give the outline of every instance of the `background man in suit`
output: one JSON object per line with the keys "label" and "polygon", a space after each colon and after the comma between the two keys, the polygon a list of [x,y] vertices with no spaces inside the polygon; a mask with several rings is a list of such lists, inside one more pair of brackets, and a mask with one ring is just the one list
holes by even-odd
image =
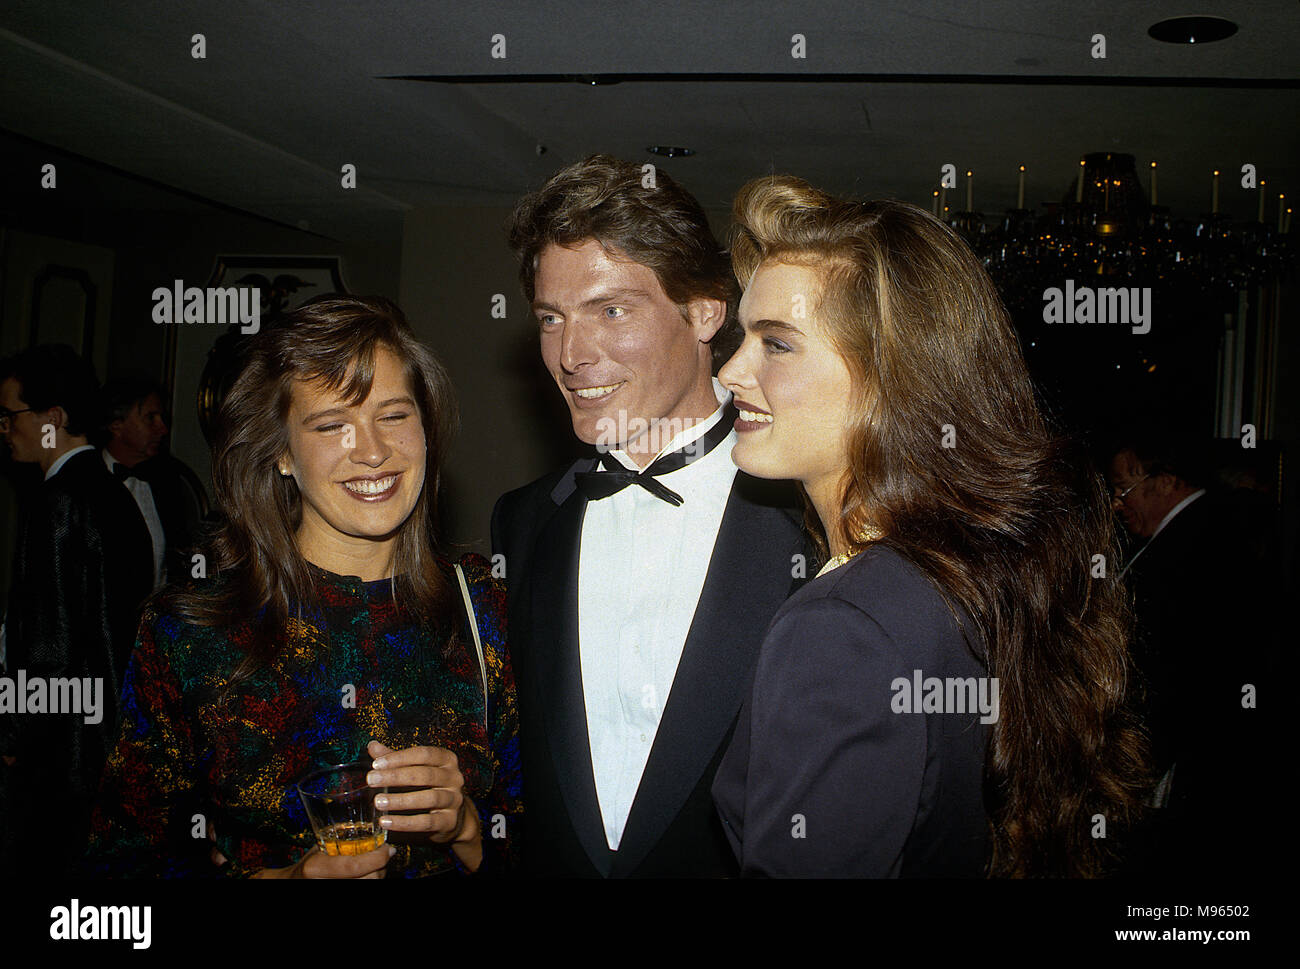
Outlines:
{"label": "background man in suit", "polygon": [[189,470],[162,449],[169,430],[163,404],[164,392],[156,382],[145,378],[120,378],[106,382],[101,392],[105,444],[101,453],[106,465],[130,492],[149,531],[153,550],[153,588],[157,588],[167,580],[184,580],[190,576],[190,564],[185,552],[195,541],[198,524],[197,510],[181,477]]}
{"label": "background man in suit", "polygon": [[493,549],[505,556],[511,650],[519,687],[526,810],[525,861],[533,875],[612,876],[733,876],[738,870],[711,801],[710,785],[747,690],[761,637],[772,615],[803,574],[804,545],[793,494],[739,474],[730,459],[736,413],[713,371],[734,346],[735,280],[697,202],[660,170],[595,155],[561,171],[515,207],[509,241],[520,262],[523,288],[538,321],[542,358],[568,405],[576,436],[602,453],[501,497],[493,514]]}
{"label": "background man in suit", "polygon": [[[83,712],[20,712],[16,709],[0,713],[0,872],[59,874],[73,870],[84,851],[90,810],[109,745],[115,740],[121,676],[134,641],[140,605],[151,589],[152,569],[148,533],[129,493],[114,479],[87,438],[96,416],[96,381],[93,368],[66,345],[33,346],[0,364],[0,431],[16,462],[38,465],[45,479],[22,513],[5,626],[5,675],[16,680],[20,669],[28,681],[74,678],[98,684],[81,693]],[[86,710],[97,696],[100,709]]]}
{"label": "background man in suit", "polygon": [[[1180,869],[1200,873],[1236,870],[1249,854],[1252,832],[1258,828],[1262,777],[1267,769],[1259,756],[1264,735],[1261,686],[1271,659],[1268,589],[1251,549],[1250,536],[1240,534],[1222,495],[1214,488],[1208,462],[1196,441],[1155,428],[1136,431],[1109,462],[1114,507],[1130,533],[1146,542],[1137,547],[1122,571],[1132,591],[1136,621],[1134,655],[1145,682],[1145,709],[1156,776],[1163,778],[1155,799],[1162,804],[1151,865],[1166,873]],[[1255,694],[1244,703],[1246,688]]]}

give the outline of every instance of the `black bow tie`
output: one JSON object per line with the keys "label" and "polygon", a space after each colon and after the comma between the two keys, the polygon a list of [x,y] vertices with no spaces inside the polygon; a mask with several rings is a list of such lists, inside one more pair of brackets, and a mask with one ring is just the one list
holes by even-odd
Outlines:
{"label": "black bow tie", "polygon": [[731,432],[735,417],[734,409],[729,403],[717,424],[704,435],[680,449],[661,456],[640,472],[624,468],[608,455],[602,456],[600,465],[603,470],[576,473],[574,477],[577,486],[589,500],[599,500],[610,496],[633,484],[639,485],[657,497],[675,506],[680,506],[684,500],[679,494],[656,480],[657,476],[678,470],[712,451]]}

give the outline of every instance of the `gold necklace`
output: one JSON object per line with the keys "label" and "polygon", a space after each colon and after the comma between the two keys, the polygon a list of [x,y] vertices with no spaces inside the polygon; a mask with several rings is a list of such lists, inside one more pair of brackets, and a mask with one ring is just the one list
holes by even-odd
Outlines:
{"label": "gold necklace", "polygon": [[[865,549],[860,547],[852,551],[835,556],[828,561],[817,573],[817,578],[845,564]],[[862,546],[878,540],[884,536],[884,529],[866,524],[856,537],[856,542]]]}

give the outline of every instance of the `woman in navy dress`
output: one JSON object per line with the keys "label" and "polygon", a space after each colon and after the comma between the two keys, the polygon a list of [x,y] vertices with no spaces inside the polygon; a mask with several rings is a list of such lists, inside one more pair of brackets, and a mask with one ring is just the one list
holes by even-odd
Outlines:
{"label": "woman in navy dress", "polygon": [[750,182],[736,198],[732,261],[745,291],[740,306],[744,343],[719,374],[740,412],[734,461],[758,477],[796,479],[805,493],[808,525],[823,554],[820,572],[781,607],[764,640],[749,700],[715,780],[714,798],[745,875],[878,877],[1100,875],[1118,862],[1111,848],[1135,821],[1146,782],[1144,739],[1129,712],[1128,605],[1113,571],[1097,570],[1098,556],[1118,560],[1105,486],[1048,427],[1038,409],[1014,330],[987,274],[963,241],[936,218],[904,202],[839,202],[794,177],[778,176]]}

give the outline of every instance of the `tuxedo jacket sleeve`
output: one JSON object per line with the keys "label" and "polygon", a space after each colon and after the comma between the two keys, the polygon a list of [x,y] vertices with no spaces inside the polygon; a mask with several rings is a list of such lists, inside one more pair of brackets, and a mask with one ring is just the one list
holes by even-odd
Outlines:
{"label": "tuxedo jacket sleeve", "polygon": [[[525,582],[539,529],[556,509],[555,489],[565,477],[564,471],[552,473],[527,486],[500,496],[491,517],[491,538],[493,554],[503,556],[507,594],[508,647],[517,688],[522,802],[528,823],[513,841],[528,874],[570,874],[574,872],[539,865],[538,858],[544,849],[551,856],[558,850],[578,864],[583,852],[567,831],[547,821],[554,816],[560,797],[549,775],[544,776],[538,765],[547,761],[544,717],[539,703],[527,695],[532,685],[528,639],[529,617],[526,605]],[[576,463],[569,471],[592,469],[594,461]],[[595,876],[593,869],[581,874]]]}
{"label": "tuxedo jacket sleeve", "polygon": [[[561,483],[577,472],[592,470],[596,464],[594,460],[579,461],[566,471],[554,472],[529,485],[502,495],[494,507],[491,520],[492,553],[504,556],[508,602],[513,612],[523,586],[522,580],[528,573],[533,550],[540,527],[554,513],[557,493],[569,497]],[[513,658],[513,638],[524,631],[511,628]]]}
{"label": "tuxedo jacket sleeve", "polygon": [[713,795],[744,875],[782,877],[980,876],[984,862],[986,821],[982,805],[982,772],[987,731],[977,714],[895,712],[895,682],[905,682],[910,699],[916,669],[925,677],[983,677],[983,666],[967,646],[940,596],[913,567],[890,549],[874,549],[802,589],[777,614],[763,643],[750,696],[715,782]]}

